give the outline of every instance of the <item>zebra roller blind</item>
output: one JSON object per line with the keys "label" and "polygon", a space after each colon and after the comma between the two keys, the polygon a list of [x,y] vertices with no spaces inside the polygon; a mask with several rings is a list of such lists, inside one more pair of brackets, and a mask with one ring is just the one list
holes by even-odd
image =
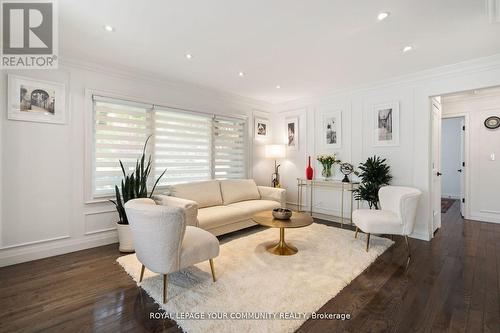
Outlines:
{"label": "zebra roller blind", "polygon": [[114,195],[114,184],[120,184],[122,176],[119,160],[123,162],[127,173],[134,169],[136,159],[140,157],[145,140],[151,135],[147,153],[152,155],[153,169],[149,180],[151,184],[166,168],[167,171],[159,183],[159,187],[179,183],[215,179],[247,178],[247,123],[243,119],[200,113],[142,103],[137,103],[93,95],[94,113],[94,137],[92,190],[92,197],[96,198]]}

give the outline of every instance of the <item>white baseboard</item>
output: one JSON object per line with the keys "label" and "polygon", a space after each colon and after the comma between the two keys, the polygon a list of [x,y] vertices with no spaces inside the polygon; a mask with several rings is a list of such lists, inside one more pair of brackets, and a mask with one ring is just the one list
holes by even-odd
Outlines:
{"label": "white baseboard", "polygon": [[476,214],[472,214],[466,217],[467,220],[479,221],[480,222],[493,223],[500,224],[500,217],[487,216],[484,216]]}
{"label": "white baseboard", "polygon": [[7,266],[20,263],[39,259],[64,254],[90,248],[106,245],[118,242],[117,232],[113,230],[109,232],[87,236],[81,238],[56,240],[49,242],[20,247],[10,248],[0,250],[0,267]]}

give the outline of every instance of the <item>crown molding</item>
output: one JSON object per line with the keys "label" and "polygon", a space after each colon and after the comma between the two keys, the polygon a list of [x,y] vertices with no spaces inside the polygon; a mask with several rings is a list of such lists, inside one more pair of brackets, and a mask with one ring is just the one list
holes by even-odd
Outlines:
{"label": "crown molding", "polygon": [[84,61],[77,58],[64,56],[66,57],[60,57],[59,62],[60,67],[67,68],[71,68],[89,71],[99,74],[105,74],[117,78],[137,81],[141,81],[145,83],[164,86],[172,89],[187,90],[220,101],[237,103],[246,106],[250,106],[264,109],[268,109],[272,108],[273,104],[262,100],[255,99],[237,94],[212,88],[194,83],[173,79],[153,73],[138,70],[122,66],[103,64],[99,64],[94,62]]}
{"label": "crown molding", "polygon": [[292,100],[280,103],[273,104],[281,110],[287,108],[296,108],[308,104],[325,102],[330,99],[343,95],[366,93],[374,90],[398,86],[415,84],[425,80],[445,78],[454,76],[491,70],[496,69],[500,69],[500,53],[495,55],[469,60],[453,64],[433,68],[416,72],[409,74],[397,76],[388,79],[342,89],[338,89],[322,94]]}
{"label": "crown molding", "polygon": [[500,23],[500,0],[486,0],[486,9],[490,22],[490,23],[494,24],[496,23]]}

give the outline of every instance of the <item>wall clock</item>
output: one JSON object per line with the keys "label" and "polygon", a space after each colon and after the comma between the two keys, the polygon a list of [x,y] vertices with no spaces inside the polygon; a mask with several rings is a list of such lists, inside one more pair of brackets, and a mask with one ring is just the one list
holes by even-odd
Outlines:
{"label": "wall clock", "polygon": [[496,129],[500,127],[500,117],[496,116],[491,116],[487,118],[486,119],[484,122],[485,127],[486,127],[489,129]]}

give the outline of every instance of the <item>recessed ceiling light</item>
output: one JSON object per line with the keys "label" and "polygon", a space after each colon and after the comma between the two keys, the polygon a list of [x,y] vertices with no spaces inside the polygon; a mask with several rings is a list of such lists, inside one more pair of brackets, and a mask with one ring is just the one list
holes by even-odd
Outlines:
{"label": "recessed ceiling light", "polygon": [[243,72],[239,72],[238,75],[238,76],[243,77],[245,74]]}
{"label": "recessed ceiling light", "polygon": [[188,59],[192,59],[192,55],[189,53],[188,53],[184,56]]}
{"label": "recessed ceiling light", "polygon": [[109,32],[114,32],[115,30],[115,28],[109,25],[105,25],[103,26],[104,30],[105,30]]}
{"label": "recessed ceiling light", "polygon": [[403,50],[401,51],[405,53],[413,50],[413,47],[409,45],[407,46],[406,46],[402,49]]}
{"label": "recessed ceiling light", "polygon": [[377,17],[378,20],[381,21],[382,21],[387,18],[390,14],[391,13],[385,12],[380,12]]}
{"label": "recessed ceiling light", "polygon": [[276,89],[280,89],[282,87],[280,85],[276,85]]}

